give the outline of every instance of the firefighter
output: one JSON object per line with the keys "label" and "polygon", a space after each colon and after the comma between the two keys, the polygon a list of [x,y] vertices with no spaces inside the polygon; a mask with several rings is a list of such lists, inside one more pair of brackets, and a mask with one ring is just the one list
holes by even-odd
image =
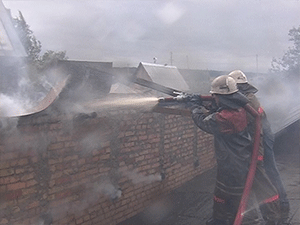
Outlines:
{"label": "firefighter", "polygon": [[[290,224],[288,220],[290,208],[289,202],[285,188],[281,179],[280,174],[277,167],[274,155],[273,147],[274,141],[274,135],[272,132],[270,124],[264,111],[262,115],[263,141],[264,155],[263,162],[265,171],[268,177],[277,190],[279,194],[281,214],[280,220],[278,224],[286,225]],[[240,70],[235,70],[229,73],[229,77],[234,78],[237,84],[239,91],[247,97],[250,102],[250,105],[256,109],[256,110],[261,109],[260,103],[254,94],[258,91],[255,87],[248,83],[248,80],[245,74]]]}
{"label": "firefighter", "polygon": [[[217,163],[217,178],[214,192],[213,213],[212,218],[205,223],[208,225],[232,225],[234,221],[239,206],[245,183],[247,178],[248,170],[251,160],[251,155],[253,148],[253,141],[248,128],[247,114],[243,106],[250,101],[238,91],[235,80],[227,75],[222,75],[213,80],[210,91],[217,105],[218,109],[214,112],[209,111],[201,105],[201,99],[194,96],[191,102],[193,102],[192,111],[192,117],[195,123],[201,130],[214,135],[214,144]],[[271,184],[270,186],[260,170],[255,179],[261,181],[258,183],[268,187],[261,194],[269,202],[266,206],[266,210],[267,224],[274,224],[277,219],[276,214],[276,190]],[[249,200],[242,224],[247,224],[252,225],[261,224],[255,202],[257,200],[256,193],[251,192]]]}

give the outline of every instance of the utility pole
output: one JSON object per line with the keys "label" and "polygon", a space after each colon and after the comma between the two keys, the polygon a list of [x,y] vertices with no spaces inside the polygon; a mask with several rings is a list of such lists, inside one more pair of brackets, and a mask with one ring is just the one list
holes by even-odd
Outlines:
{"label": "utility pole", "polygon": [[187,62],[187,69],[189,69],[189,60],[188,55],[186,56]]}
{"label": "utility pole", "polygon": [[256,54],[256,74],[258,77],[258,54]]}
{"label": "utility pole", "polygon": [[173,61],[172,54],[174,53],[170,52],[170,59],[171,65],[172,67]]}

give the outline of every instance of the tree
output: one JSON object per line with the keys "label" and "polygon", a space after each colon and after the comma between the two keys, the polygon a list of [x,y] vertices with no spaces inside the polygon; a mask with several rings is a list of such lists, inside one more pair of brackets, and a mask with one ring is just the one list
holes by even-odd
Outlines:
{"label": "tree", "polygon": [[37,40],[29,26],[26,22],[21,12],[19,10],[19,17],[13,18],[16,30],[25,49],[29,57],[29,61],[39,69],[44,69],[49,66],[51,66],[54,61],[60,60],[67,59],[66,54],[66,52],[64,51],[55,52],[51,50],[47,50],[41,57],[40,55],[42,48],[41,41]]}
{"label": "tree", "polygon": [[287,75],[295,78],[299,78],[300,76],[300,26],[297,28],[293,28],[289,30],[289,34],[288,35],[290,36],[289,41],[293,41],[293,46],[288,48],[288,49],[285,53],[281,59],[277,59],[273,58],[271,66],[272,66],[271,71],[271,72],[276,73],[283,73]]}
{"label": "tree", "polygon": [[51,50],[47,50],[43,55],[43,56],[40,57],[38,61],[38,66],[40,70],[43,70],[48,68],[57,63],[58,60],[62,60],[67,59],[66,55],[66,51],[62,51],[56,52]]}
{"label": "tree", "polygon": [[23,62],[26,63],[22,66],[22,70],[19,70],[22,72],[21,76],[24,82],[18,82],[19,85],[18,90],[23,94],[21,95],[26,96],[30,99],[35,101],[45,96],[52,84],[48,85],[53,81],[48,80],[49,74],[51,74],[53,68],[57,65],[57,61],[60,60],[67,59],[65,51],[61,51],[57,52],[50,50],[45,51],[45,53],[41,56],[42,47],[41,43],[34,35],[28,24],[26,22],[21,12],[19,10],[19,16],[15,18],[11,18],[14,24],[17,33],[23,45],[28,56],[26,61]]}
{"label": "tree", "polygon": [[19,17],[13,18],[14,23],[16,30],[23,45],[27,54],[28,54],[29,58],[31,61],[35,61],[39,59],[39,55],[41,51],[42,47],[41,42],[37,40],[35,36],[34,37],[33,32],[29,27],[29,26],[26,22],[21,12],[19,10]]}

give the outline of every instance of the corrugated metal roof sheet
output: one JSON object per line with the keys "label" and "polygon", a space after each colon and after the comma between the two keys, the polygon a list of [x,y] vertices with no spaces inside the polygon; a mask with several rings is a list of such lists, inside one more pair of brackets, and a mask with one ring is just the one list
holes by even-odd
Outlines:
{"label": "corrugated metal roof sheet", "polygon": [[2,2],[1,0],[0,2],[0,56],[5,56],[22,57],[26,57],[27,55],[23,45],[22,44],[16,32],[10,17],[9,12],[5,7]]}
{"label": "corrugated metal roof sheet", "polygon": [[267,113],[268,119],[270,121],[272,129],[274,133],[277,133],[281,131],[292,124],[300,120],[300,104],[299,104],[289,107],[282,108],[276,107],[266,107],[265,109]]}
{"label": "corrugated metal roof sheet", "polygon": [[[141,62],[138,67],[136,75],[137,75],[137,78],[141,78],[147,80],[152,81],[155,83],[171,88],[183,91],[188,91],[189,87],[177,68],[178,67],[172,66],[168,66],[157,64],[153,64]],[[147,74],[144,74],[141,70],[145,69],[143,70],[145,70]]]}
{"label": "corrugated metal roof sheet", "polygon": [[270,121],[273,132],[277,133],[294,123],[300,119],[300,102],[299,93],[300,95],[299,85],[298,81],[294,81],[287,79],[282,75],[277,76],[273,75],[265,75],[262,77],[258,77],[255,79],[253,81],[254,86],[258,88],[257,96],[267,114],[268,120]]}

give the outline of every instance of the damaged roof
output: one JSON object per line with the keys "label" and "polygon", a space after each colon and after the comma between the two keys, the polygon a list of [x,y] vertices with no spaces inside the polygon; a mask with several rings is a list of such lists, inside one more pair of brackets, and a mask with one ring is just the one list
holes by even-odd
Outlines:
{"label": "damaged roof", "polygon": [[22,57],[26,57],[27,55],[26,51],[17,34],[13,24],[11,15],[10,14],[10,10],[6,9],[1,0],[0,2],[0,56]]}

